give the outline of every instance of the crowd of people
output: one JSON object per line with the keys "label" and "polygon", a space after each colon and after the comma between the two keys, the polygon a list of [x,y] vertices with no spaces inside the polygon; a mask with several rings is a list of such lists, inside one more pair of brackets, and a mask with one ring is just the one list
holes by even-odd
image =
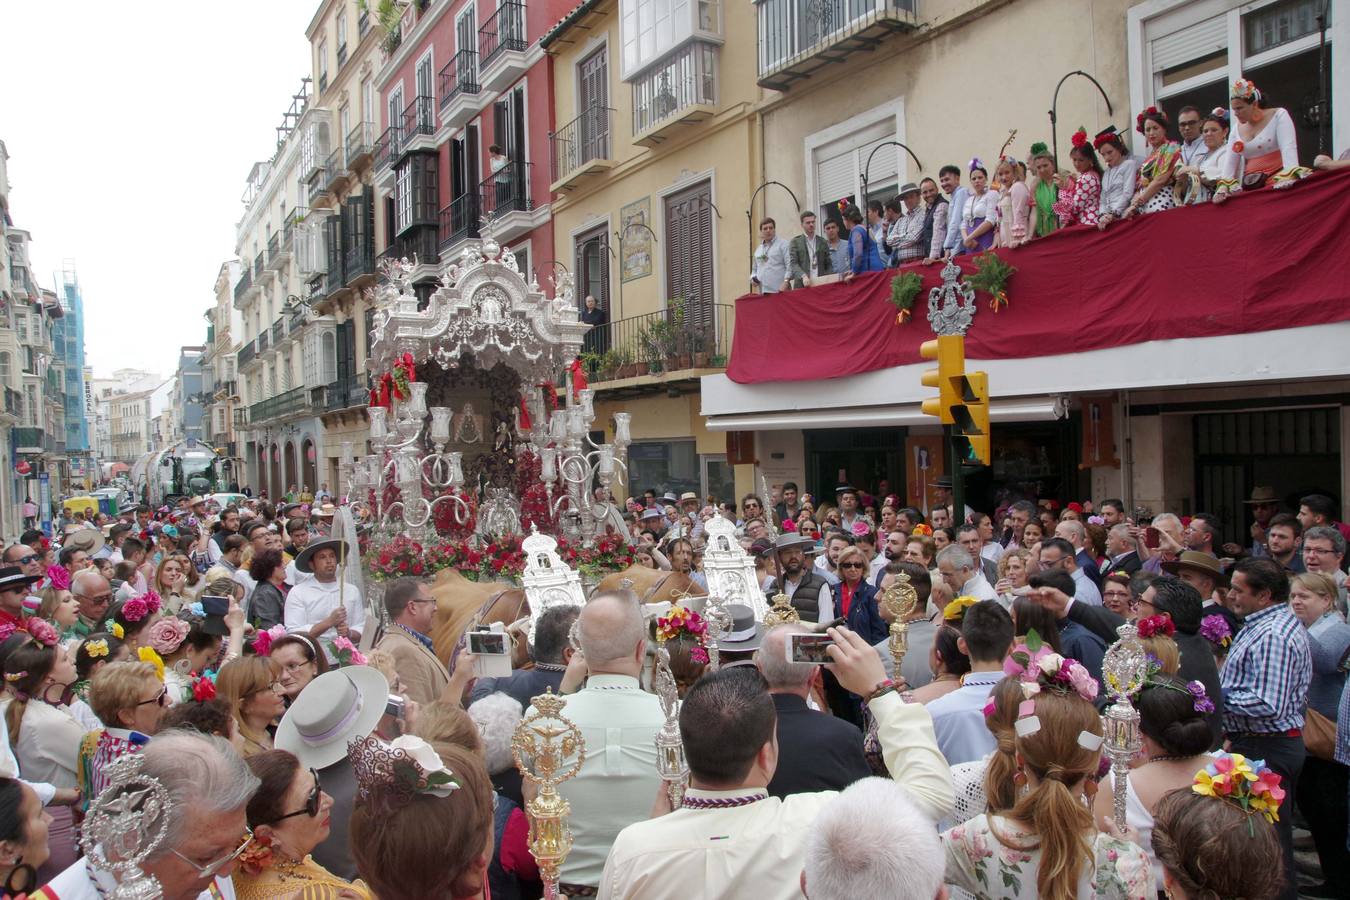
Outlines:
{"label": "crowd of people", "polygon": [[[1032,143],[1027,160],[1001,154],[992,169],[977,156],[964,167],[945,164],[934,178],[903,184],[889,200],[868,199],[862,207],[848,197],[828,212],[821,235],[814,211],[800,214],[801,233],[788,240],[780,236],[774,219],[763,219],[751,273],[751,289],[767,294],[810,285],[827,276],[842,276],[845,282],[860,274],[920,262],[928,263],[998,247],[1013,248],[1077,224],[1104,229],[1116,222],[1188,205],[1225,202],[1235,193],[1264,186],[1287,187],[1312,171],[1300,166],[1295,125],[1287,109],[1267,105],[1259,88],[1249,79],[1238,79],[1231,86],[1229,107],[1206,110],[1184,105],[1173,116],[1152,105],[1135,118],[1145,146],[1143,157],[1131,151],[1125,135],[1112,125],[1091,136],[1083,128],[1074,133],[1066,172],[1043,142]],[[1314,168],[1330,168],[1345,164],[1345,154],[1338,160],[1318,156]]]}
{"label": "crowd of people", "polygon": [[[35,532],[5,550],[0,571],[0,669],[5,677],[0,785],[0,875],[9,896],[94,897],[153,878],[164,897],[541,897],[526,806],[533,793],[513,762],[512,738],[533,696],[553,690],[586,740],[580,773],[561,785],[574,843],[560,870],[560,892],[569,897],[1071,897],[1346,896],[1350,697],[1346,688],[1345,535],[1330,498],[1309,494],[1287,513],[1268,487],[1252,491],[1250,541],[1223,543],[1216,517],[1128,514],[1122,502],[1009,502],[990,513],[952,508],[949,482],[941,481],[926,511],[902,505],[883,482],[870,492],[844,485],[820,503],[791,484],[733,503],[651,490],[628,503],[638,563],[686,575],[691,590],[653,607],[627,589],[595,592],[584,606],[552,606],[516,635],[521,651],[509,676],[476,678],[474,655],[461,646],[448,666],[431,641],[438,603],[422,579],[397,579],[383,584],[384,634],[358,649],[371,618],[356,586],[341,579],[349,547],[328,533],[326,509],[258,500],[218,511],[207,498],[185,498],[172,508],[131,507],[100,528],[72,521],[54,542]],[[1126,782],[1126,828],[1117,828],[1103,749],[1103,660],[1124,621],[1134,621],[1149,658],[1147,681],[1135,697],[1143,743]],[[782,593],[800,621],[768,626],[750,605],[730,604],[728,625],[711,647],[700,560],[713,511],[731,521],[757,565],[766,603]],[[669,651],[689,783],[674,810],[658,766],[656,736],[667,720],[654,687],[653,647]],[[1298,820],[1312,833],[1325,883],[1298,888],[1291,831]],[[888,644],[894,591],[913,590],[906,654],[897,671]],[[124,829],[147,843],[134,871],[89,840]],[[828,634],[827,663],[792,661],[793,635]],[[163,787],[167,805],[145,805]]]}

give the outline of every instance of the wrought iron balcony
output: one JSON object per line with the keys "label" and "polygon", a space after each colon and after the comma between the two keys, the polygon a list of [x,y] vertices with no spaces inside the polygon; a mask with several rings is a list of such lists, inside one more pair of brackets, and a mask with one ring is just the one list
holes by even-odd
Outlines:
{"label": "wrought iron balcony", "polygon": [[311,404],[309,388],[299,387],[251,405],[248,409],[249,421],[254,424],[296,415],[309,409]]}
{"label": "wrought iron balcony", "polygon": [[309,179],[307,196],[308,202],[312,205],[330,193],[329,176],[329,162],[333,159],[331,154],[318,164],[312,172]]}
{"label": "wrought iron balcony", "polygon": [[569,188],[582,176],[592,174],[612,167],[612,130],[613,108],[593,106],[549,135],[551,154],[551,181],[555,190]]}
{"label": "wrought iron balcony", "polygon": [[260,251],[255,257],[253,267],[253,277],[256,279],[262,276],[265,266],[265,255],[263,251]]}
{"label": "wrought iron balcony", "polygon": [[273,270],[277,270],[283,261],[281,254],[281,232],[273,232],[269,237],[267,243],[267,263],[269,268]]}
{"label": "wrought iron balcony", "polygon": [[[416,228],[408,233],[406,237],[394,241],[379,255],[378,260],[388,260],[407,259],[419,267],[437,265],[441,257],[438,241],[438,230],[430,228]],[[442,222],[446,211],[442,210]]]}
{"label": "wrought iron balcony", "polygon": [[376,140],[373,124],[368,122],[360,122],[346,135],[346,164],[348,168],[353,170],[360,165],[370,161]]}
{"label": "wrought iron balcony", "polygon": [[326,385],[325,410],[330,412],[364,406],[368,403],[369,391],[366,378],[360,375],[355,375],[347,378],[333,381]]}
{"label": "wrought iron balcony", "polygon": [[483,215],[490,215],[498,218],[513,212],[531,211],[530,186],[531,163],[512,160],[501,169],[485,178],[479,185],[481,196],[481,210]]}
{"label": "wrought iron balcony", "polygon": [[350,286],[360,277],[375,274],[375,264],[374,241],[373,235],[367,231],[360,234],[357,240],[344,245],[343,252],[343,281]]}
{"label": "wrought iron balcony", "polygon": [[370,18],[369,9],[362,7],[358,15],[357,29],[359,38],[364,38],[368,31],[370,26]]}
{"label": "wrought iron balcony", "polygon": [[404,109],[400,118],[399,146],[396,151],[396,155],[415,148],[420,138],[429,138],[434,134],[436,127],[436,119],[433,98],[426,96],[417,96]]}
{"label": "wrought iron balcony", "polygon": [[718,48],[710,43],[694,42],[687,44],[663,63],[645,73],[632,84],[633,116],[632,131],[635,143],[646,146],[654,146],[669,138],[672,132],[681,126],[707,119],[714,114],[717,101],[717,79]]}
{"label": "wrought iron balcony", "polygon": [[257,352],[260,354],[266,352],[269,348],[269,331],[265,329],[260,331],[256,338],[257,346]]}
{"label": "wrought iron balcony", "polygon": [[377,139],[374,149],[374,162],[377,170],[384,170],[391,166],[394,158],[397,153],[399,128],[394,124],[383,131]]}
{"label": "wrought iron balcony", "polygon": [[270,329],[271,343],[273,347],[280,347],[286,336],[285,322],[279,317],[272,325]]}
{"label": "wrought iron balcony", "polygon": [[251,270],[245,267],[239,280],[234,287],[234,299],[236,303],[240,302],[242,298],[252,286],[252,279]]}
{"label": "wrought iron balcony", "polygon": [[592,328],[583,338],[582,358],[590,376],[601,382],[648,375],[725,367],[730,348],[734,313],[733,305],[694,300],[672,302],[665,311],[622,319]]}
{"label": "wrought iron balcony", "polygon": [[443,128],[457,129],[467,123],[478,112],[480,87],[479,80],[478,54],[473,49],[463,49],[454,55],[438,75],[440,117]]}
{"label": "wrought iron balcony", "polygon": [[835,63],[846,62],[854,51],[871,51],[889,35],[918,28],[916,0],[761,0],[756,5],[758,17],[758,83],[764,87],[782,91],[788,89],[797,81]]}
{"label": "wrought iron balcony", "polygon": [[439,250],[443,255],[458,243],[479,237],[480,210],[481,198],[476,190],[465,193],[439,211]]}
{"label": "wrought iron balcony", "polygon": [[252,362],[256,355],[257,349],[254,341],[249,341],[241,346],[237,354],[237,367],[242,369]]}
{"label": "wrought iron balcony", "polygon": [[505,0],[491,17],[478,30],[479,37],[478,44],[484,68],[489,66],[501,51],[524,51],[528,46],[525,30],[525,4],[519,0]]}
{"label": "wrought iron balcony", "polygon": [[345,149],[340,143],[328,157],[325,164],[326,172],[324,188],[327,193],[333,193],[337,185],[345,179],[347,167],[345,159]]}

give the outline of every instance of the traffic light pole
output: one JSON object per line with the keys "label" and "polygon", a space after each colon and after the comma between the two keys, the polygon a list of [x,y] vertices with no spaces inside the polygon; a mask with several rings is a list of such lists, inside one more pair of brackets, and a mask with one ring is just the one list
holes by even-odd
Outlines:
{"label": "traffic light pole", "polygon": [[952,500],[952,522],[954,528],[959,528],[964,522],[964,493],[962,460],[958,448],[959,441],[957,437],[953,426],[948,425],[943,427],[948,464],[948,469],[951,474],[952,484],[951,494]]}

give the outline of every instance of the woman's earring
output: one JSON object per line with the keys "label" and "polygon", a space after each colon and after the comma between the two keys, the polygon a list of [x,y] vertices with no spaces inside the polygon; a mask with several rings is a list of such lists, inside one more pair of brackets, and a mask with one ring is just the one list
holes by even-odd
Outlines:
{"label": "woman's earring", "polygon": [[190,661],[186,659],[180,659],[173,664],[173,670],[181,676],[188,676],[192,670],[192,666]]}
{"label": "woman's earring", "polygon": [[1025,773],[1022,769],[1018,769],[1014,774],[1013,779],[1016,796],[1020,797],[1025,795],[1029,789],[1027,778]]}

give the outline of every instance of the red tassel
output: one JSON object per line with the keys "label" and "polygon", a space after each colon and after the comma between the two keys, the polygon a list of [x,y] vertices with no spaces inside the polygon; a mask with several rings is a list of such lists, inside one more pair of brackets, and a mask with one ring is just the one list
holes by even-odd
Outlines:
{"label": "red tassel", "polygon": [[521,431],[528,432],[532,429],[532,420],[528,411],[524,396],[523,395],[518,398],[520,411],[519,422]]}
{"label": "red tassel", "polygon": [[579,357],[574,359],[570,367],[572,375],[573,393],[573,400],[578,399],[580,390],[588,389],[588,382],[584,373],[584,368]]}

